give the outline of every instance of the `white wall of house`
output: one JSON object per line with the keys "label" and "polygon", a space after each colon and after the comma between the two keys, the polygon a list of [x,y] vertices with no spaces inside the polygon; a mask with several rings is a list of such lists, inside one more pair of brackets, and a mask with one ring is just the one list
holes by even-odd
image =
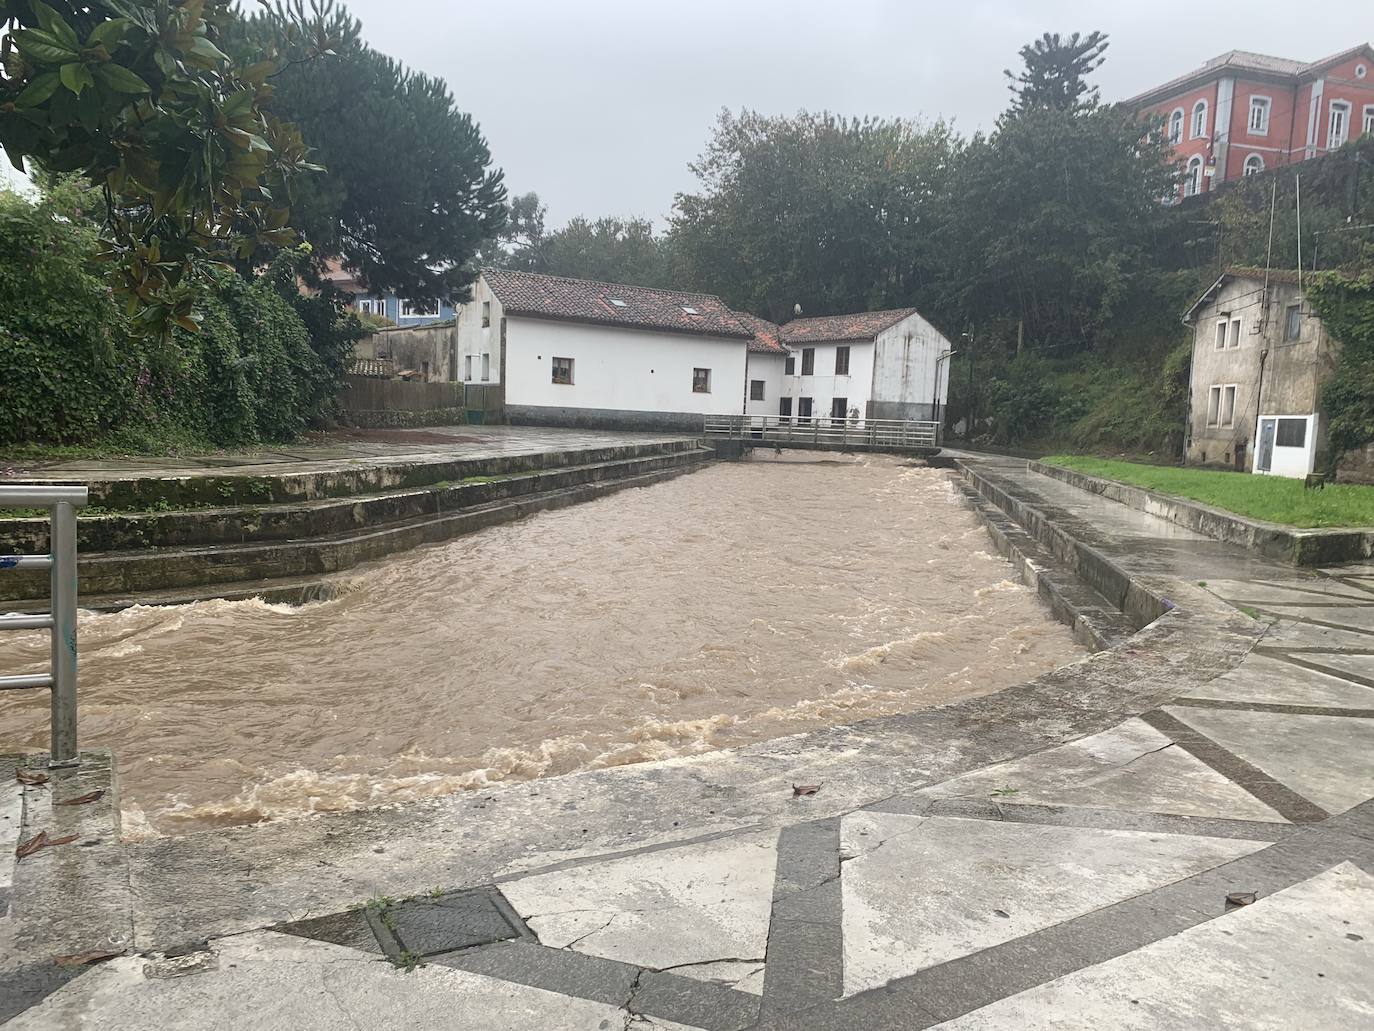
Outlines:
{"label": "white wall of house", "polygon": [[479,277],[473,288],[472,300],[458,308],[456,314],[459,371],[458,379],[476,384],[501,382],[501,328],[503,313],[501,303],[491,291],[483,277]]}
{"label": "white wall of house", "polygon": [[[785,355],[750,351],[747,355],[747,370],[745,388],[745,414],[753,416],[777,416],[779,411],[779,398],[783,396]],[[754,385],[759,382],[763,383],[763,399],[754,399]]]}
{"label": "white wall of house", "polygon": [[[800,398],[812,398],[812,416],[827,417],[831,416],[834,399],[843,398],[846,412],[857,408],[861,417],[866,413],[872,385],[874,346],[872,342],[860,342],[826,343],[788,345],[793,352],[795,361],[793,375],[784,377],[782,396],[792,398],[791,413],[798,415]],[[849,347],[849,373],[836,375],[836,354],[839,347]],[[807,349],[814,350],[813,375],[802,375]],[[770,414],[779,414],[779,405],[775,403]]]}
{"label": "white wall of house", "polygon": [[931,406],[937,397],[941,410],[948,400],[949,359],[938,361],[939,355],[952,348],[951,342],[918,313],[913,314],[881,332],[876,339],[876,358],[873,371],[871,415],[876,418],[932,420]]}
{"label": "white wall of house", "polygon": [[[510,316],[506,320],[506,408],[569,409],[603,413],[626,412],[712,414],[741,414],[744,409],[741,387],[746,378],[746,340]],[[572,384],[554,383],[553,359],[572,359]],[[694,392],[694,369],[709,369],[709,393]]]}

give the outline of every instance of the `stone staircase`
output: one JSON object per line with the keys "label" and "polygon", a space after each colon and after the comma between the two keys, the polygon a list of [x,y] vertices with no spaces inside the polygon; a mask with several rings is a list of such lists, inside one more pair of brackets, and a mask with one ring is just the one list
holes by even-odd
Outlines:
{"label": "stone staircase", "polygon": [[[485,527],[593,499],[627,488],[645,486],[702,468],[715,454],[694,441],[667,440],[658,443],[470,462],[444,461],[281,476],[152,478],[92,484],[92,505],[142,506],[145,510],[101,511],[78,519],[79,591],[83,608],[115,609],[138,603],[178,603],[197,599],[268,594],[276,600],[308,600],[321,596],[320,578],[419,545],[444,541]],[[15,611],[47,611],[46,573],[15,571],[0,580],[0,605]],[[46,518],[0,519],[0,553],[45,553],[48,547]],[[232,504],[207,505],[194,498],[227,497]]]}

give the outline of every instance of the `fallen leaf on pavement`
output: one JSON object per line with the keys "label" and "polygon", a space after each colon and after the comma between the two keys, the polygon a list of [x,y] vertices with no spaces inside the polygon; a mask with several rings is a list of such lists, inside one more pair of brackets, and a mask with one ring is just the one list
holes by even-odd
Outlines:
{"label": "fallen leaf on pavement", "polygon": [[95,801],[103,797],[105,792],[102,788],[77,797],[60,801],[54,804],[61,806],[69,806],[80,805]]}
{"label": "fallen leaf on pavement", "polygon": [[72,967],[90,965],[108,960],[123,955],[122,951],[93,950],[74,954],[54,956],[53,961],[55,965],[62,967]]}
{"label": "fallen leaf on pavement", "polygon": [[41,831],[36,835],[27,841],[21,843],[16,847],[15,854],[17,858],[23,858],[33,854],[42,848],[47,842],[47,835],[45,831]]}
{"label": "fallen leaf on pavement", "polygon": [[46,847],[56,846],[73,842],[80,836],[75,833],[58,838],[49,838],[46,831],[40,831],[37,835],[25,842],[20,843],[15,851],[16,858],[24,858],[33,854]]}
{"label": "fallen leaf on pavement", "polygon": [[21,784],[33,786],[40,785],[47,783],[49,779],[48,775],[40,772],[36,772],[23,769],[15,769],[16,780]]}
{"label": "fallen leaf on pavement", "polygon": [[1226,898],[1227,905],[1238,906],[1246,906],[1252,904],[1256,901],[1257,896],[1255,892],[1235,892],[1227,895]]}
{"label": "fallen leaf on pavement", "polygon": [[814,785],[801,785],[793,784],[793,797],[815,795],[823,785],[818,784]]}

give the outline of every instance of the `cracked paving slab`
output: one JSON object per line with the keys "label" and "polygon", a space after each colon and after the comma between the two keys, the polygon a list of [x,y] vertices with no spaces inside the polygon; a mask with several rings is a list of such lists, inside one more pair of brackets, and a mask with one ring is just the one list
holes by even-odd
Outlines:
{"label": "cracked paving slab", "polygon": [[655,851],[503,882],[500,890],[543,944],[686,976],[758,994],[761,988],[777,853],[777,832],[753,833],[680,848]]}
{"label": "cracked paving slab", "polygon": [[1065,976],[937,1025],[943,1031],[1157,1031],[1171,1029],[1230,1028],[1317,1031],[1341,1031],[1374,1025],[1374,877],[1349,864],[1343,864],[1218,919],[1194,927],[1098,965]]}
{"label": "cracked paving slab", "polygon": [[1164,734],[1138,719],[1130,719],[1116,728],[1023,758],[994,765],[915,793],[919,796],[1005,799],[1010,802],[1069,806],[1269,822],[1287,822],[1274,810],[1176,745]]}
{"label": "cracked paving slab", "polygon": [[140,956],[122,957],[93,968],[8,1024],[7,1031],[66,1031],[73,1028],[117,1028],[121,1031],[271,1031],[329,1031],[366,1028],[370,1031],[409,1031],[416,1028],[447,1028],[456,1031],[528,1031],[533,1028],[603,1031],[687,1031],[685,1026],[632,1014],[625,1009],[440,966],[422,966],[408,974],[373,956],[345,947],[262,930],[222,939],[211,944],[210,957],[180,976],[159,976],[157,964]]}
{"label": "cracked paving slab", "polygon": [[848,856],[842,871],[845,995],[852,995],[924,969],[1017,938],[1204,871],[1267,847],[1268,842],[1212,837],[866,812],[845,817],[842,826],[842,854]]}

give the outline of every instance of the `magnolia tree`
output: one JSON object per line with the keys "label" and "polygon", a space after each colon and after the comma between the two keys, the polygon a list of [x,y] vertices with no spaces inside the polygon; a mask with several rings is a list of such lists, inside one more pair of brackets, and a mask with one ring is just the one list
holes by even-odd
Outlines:
{"label": "magnolia tree", "polygon": [[229,0],[0,0],[0,19],[8,30],[0,44],[0,146],[21,171],[29,161],[49,172],[80,174],[103,195],[105,253],[115,291],[125,300],[136,328],[166,334],[174,325],[195,330],[198,270],[213,262],[246,265],[263,248],[291,243],[289,206],[294,178],[317,170],[298,131],[269,113],[273,76],[285,65],[331,51],[321,22],[296,24],[251,61],[231,59],[219,45],[235,16]]}

